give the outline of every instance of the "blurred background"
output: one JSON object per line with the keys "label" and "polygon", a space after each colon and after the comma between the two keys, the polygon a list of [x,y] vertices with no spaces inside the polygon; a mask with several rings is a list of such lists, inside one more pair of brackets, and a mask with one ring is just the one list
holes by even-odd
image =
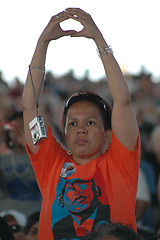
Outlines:
{"label": "blurred background", "polygon": [[[46,0],[45,2],[36,0],[21,1],[17,0],[13,1],[8,0],[1,2],[0,27],[1,31],[0,58],[0,69],[3,73],[4,79],[10,83],[14,77],[18,77],[23,83],[25,80],[29,64],[39,36],[52,16],[58,13],[68,7],[79,7],[91,14],[96,23],[102,32],[106,40],[112,47],[116,57],[123,70],[128,73],[138,73],[143,65],[147,71],[152,73],[152,80],[158,82],[160,77],[159,64],[159,57],[160,49],[159,44],[160,40],[159,23],[159,0],[140,0],[131,1],[123,0],[114,0],[110,1],[102,0],[97,1],[87,0],[75,1],[77,0],[64,0],[56,1]],[[59,76],[72,69],[77,77],[80,78],[88,71],[91,80],[98,81],[100,77],[104,76],[104,71],[97,55],[96,51],[96,47],[93,41],[88,39],[66,37],[56,41],[52,42],[48,51],[47,57],[46,68]],[[78,30],[82,28],[79,23],[69,20],[62,24],[63,29],[68,29],[72,28]]]}

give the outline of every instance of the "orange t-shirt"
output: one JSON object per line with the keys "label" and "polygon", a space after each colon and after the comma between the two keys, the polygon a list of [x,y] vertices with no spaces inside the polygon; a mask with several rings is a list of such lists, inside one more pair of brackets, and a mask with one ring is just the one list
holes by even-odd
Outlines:
{"label": "orange t-shirt", "polygon": [[72,239],[78,239],[92,231],[94,225],[105,221],[120,222],[124,224],[131,224],[134,230],[136,230],[135,209],[135,204],[138,178],[140,155],[140,136],[138,139],[137,149],[133,151],[129,151],[121,144],[112,131],[111,132],[111,143],[106,153],[91,161],[84,165],[79,165],[73,161],[71,155],[68,155],[67,153],[55,139],[52,135],[51,127],[49,127],[47,135],[49,135],[45,142],[41,144],[37,154],[31,154],[27,146],[27,148],[37,179],[38,184],[42,194],[43,199],[40,218],[40,223],[38,240],[44,240],[61,239],[65,240]]}

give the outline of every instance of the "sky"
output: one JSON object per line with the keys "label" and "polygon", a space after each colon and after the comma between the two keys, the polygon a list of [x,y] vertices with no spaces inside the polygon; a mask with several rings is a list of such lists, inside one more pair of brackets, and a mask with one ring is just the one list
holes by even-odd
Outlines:
{"label": "sky", "polygon": [[[0,70],[3,74],[4,79],[9,83],[17,76],[24,83],[25,81],[28,69],[38,38],[52,16],[58,13],[68,7],[78,7],[91,14],[92,17],[104,36],[108,44],[112,46],[116,58],[123,70],[127,73],[138,74],[143,66],[148,72],[152,73],[154,82],[160,80],[160,27],[159,9],[160,5],[160,0],[97,0],[42,0],[13,0],[6,0],[1,2],[0,25],[1,34],[0,41]],[[51,42],[47,51],[46,68],[47,71],[52,71],[55,75],[60,76],[72,69],[76,77],[82,78],[88,69],[90,79],[91,78],[94,82],[104,76],[104,70],[101,61],[96,52],[96,46],[92,39],[78,38],[63,37],[63,38]],[[71,19],[60,24],[63,29],[70,29],[81,30],[81,25]]]}

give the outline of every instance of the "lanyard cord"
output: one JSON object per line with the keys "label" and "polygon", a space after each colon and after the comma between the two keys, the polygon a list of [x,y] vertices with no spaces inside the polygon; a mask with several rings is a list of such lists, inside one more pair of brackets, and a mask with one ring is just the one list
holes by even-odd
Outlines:
{"label": "lanyard cord", "polygon": [[31,68],[42,70],[42,68],[36,67],[31,67],[29,64],[29,71],[32,84],[34,94],[35,98],[36,104],[37,118],[38,116],[38,109],[39,105],[38,104],[40,96],[41,90],[42,90],[42,86],[44,78],[45,72],[45,67],[43,70],[43,75],[41,83],[40,88],[38,95],[38,96],[37,98],[36,93],[33,80],[31,70]]}

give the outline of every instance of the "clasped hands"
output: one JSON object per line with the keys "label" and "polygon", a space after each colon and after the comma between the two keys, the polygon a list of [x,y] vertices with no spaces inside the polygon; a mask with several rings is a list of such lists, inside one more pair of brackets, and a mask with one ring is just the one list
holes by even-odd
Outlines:
{"label": "clasped hands", "polygon": [[[91,16],[80,8],[67,8],[66,10],[61,12],[56,15],[53,16],[45,29],[42,34],[43,39],[44,39],[49,42],[49,41],[58,39],[59,38],[64,36],[81,37],[91,38],[95,40],[96,36],[101,33],[100,32],[98,28],[94,22]],[[61,28],[60,23],[68,19],[72,19],[78,21],[83,27],[83,29],[79,31],[71,30],[66,30],[66,31]]]}

